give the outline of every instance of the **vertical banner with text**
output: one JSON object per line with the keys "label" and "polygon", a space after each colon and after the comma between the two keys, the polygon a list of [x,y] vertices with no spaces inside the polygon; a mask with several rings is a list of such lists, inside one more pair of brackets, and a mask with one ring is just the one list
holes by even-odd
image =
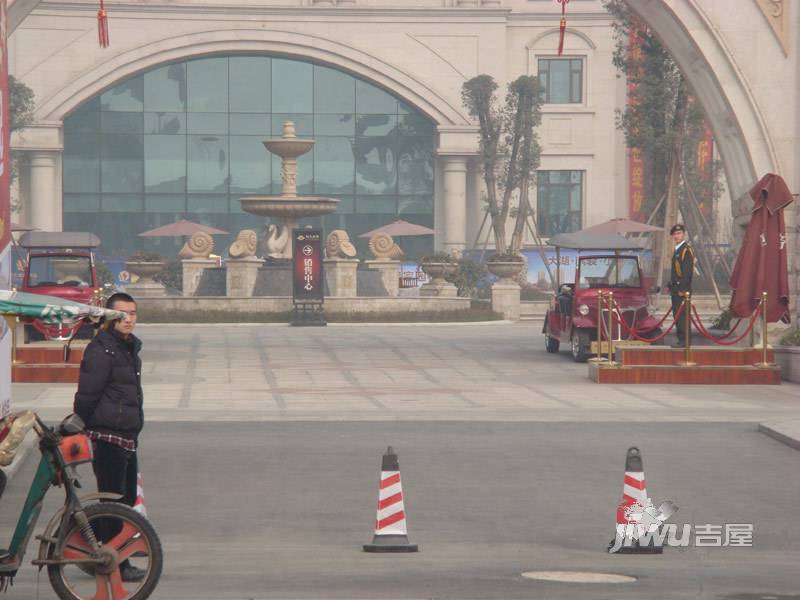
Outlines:
{"label": "vertical banner with text", "polygon": [[[635,221],[646,222],[648,217],[645,199],[645,167],[641,149],[636,147],[627,149],[628,161],[629,195],[629,218]],[[641,75],[643,57],[641,46],[641,39],[636,29],[632,29],[629,35],[629,44],[628,51],[632,69],[636,70],[635,75]],[[627,103],[629,107],[635,105],[637,84],[629,77],[627,87]]]}
{"label": "vertical banner with text", "polygon": [[[7,0],[0,0],[0,129],[0,200],[0,289],[7,290],[11,289],[12,264],[11,260],[10,159],[9,106],[9,94],[7,44],[8,19],[7,8]],[[5,416],[10,410],[11,376],[11,333],[3,319],[0,324],[2,334],[0,341],[0,417]]]}
{"label": "vertical banner with text", "polygon": [[295,229],[292,236],[293,250],[293,299],[295,303],[302,302],[315,302],[322,303],[324,299],[324,289],[322,243],[322,231],[318,229]]}

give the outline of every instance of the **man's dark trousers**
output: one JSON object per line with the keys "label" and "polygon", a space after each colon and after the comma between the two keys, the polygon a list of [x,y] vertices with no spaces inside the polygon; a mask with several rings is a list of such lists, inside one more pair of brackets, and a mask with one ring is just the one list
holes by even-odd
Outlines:
{"label": "man's dark trousers", "polygon": [[[94,455],[93,467],[97,481],[98,492],[106,492],[119,494],[123,496],[120,501],[130,506],[134,505],[137,495],[138,463],[136,452],[127,450],[119,446],[99,440],[93,441]],[[117,521],[98,525],[100,541],[107,542],[119,531],[121,524]]]}
{"label": "man's dark trousers", "polygon": [[[677,321],[675,328],[676,336],[679,343],[684,344],[685,339],[686,326],[690,327],[690,323],[688,319],[689,315],[686,313],[689,311],[684,311],[681,316]],[[684,299],[682,296],[675,295],[671,295],[672,309],[672,313],[674,317],[677,316],[679,310],[683,303]],[[691,336],[691,330],[689,330],[690,334]]]}

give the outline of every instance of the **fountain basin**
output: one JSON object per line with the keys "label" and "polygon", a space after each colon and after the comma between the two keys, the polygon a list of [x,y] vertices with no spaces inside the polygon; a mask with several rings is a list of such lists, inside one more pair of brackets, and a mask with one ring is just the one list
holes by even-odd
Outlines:
{"label": "fountain basin", "polygon": [[314,217],[334,213],[337,207],[338,200],[334,198],[302,196],[295,198],[288,198],[284,196],[256,196],[239,199],[243,211],[260,216],[292,219],[299,219],[305,217]]}
{"label": "fountain basin", "polygon": [[[267,140],[262,142],[265,147],[272,153],[277,155],[284,159],[295,159],[305,154],[313,147],[315,140],[302,139],[291,137],[289,138],[278,138]],[[294,133],[292,129],[291,133]]]}

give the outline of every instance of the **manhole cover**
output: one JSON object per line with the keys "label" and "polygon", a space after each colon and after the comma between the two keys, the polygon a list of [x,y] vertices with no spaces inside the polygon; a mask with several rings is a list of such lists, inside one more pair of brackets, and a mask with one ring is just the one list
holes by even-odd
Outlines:
{"label": "manhole cover", "polygon": [[546,581],[570,583],[629,583],[637,581],[635,577],[609,573],[566,571],[532,571],[521,573],[523,577],[537,580]]}

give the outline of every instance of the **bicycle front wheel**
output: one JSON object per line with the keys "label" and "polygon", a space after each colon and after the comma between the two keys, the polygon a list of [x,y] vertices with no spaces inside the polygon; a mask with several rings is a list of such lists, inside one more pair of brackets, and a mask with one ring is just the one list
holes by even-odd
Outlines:
{"label": "bicycle front wheel", "polygon": [[[98,540],[106,539],[106,543],[100,542],[99,554],[95,556],[77,524],[73,521],[63,541],[51,547],[48,558],[72,560],[97,557],[105,559],[103,564],[74,564],[48,565],[48,575],[52,586],[60,600],[145,600],[152,594],[159,580],[163,565],[163,554],[159,538],[148,520],[129,506],[115,502],[102,502],[85,506],[84,511]],[[144,576],[138,581],[124,582],[120,567],[121,562],[141,570]],[[91,565],[93,574],[89,574],[80,566]]]}

